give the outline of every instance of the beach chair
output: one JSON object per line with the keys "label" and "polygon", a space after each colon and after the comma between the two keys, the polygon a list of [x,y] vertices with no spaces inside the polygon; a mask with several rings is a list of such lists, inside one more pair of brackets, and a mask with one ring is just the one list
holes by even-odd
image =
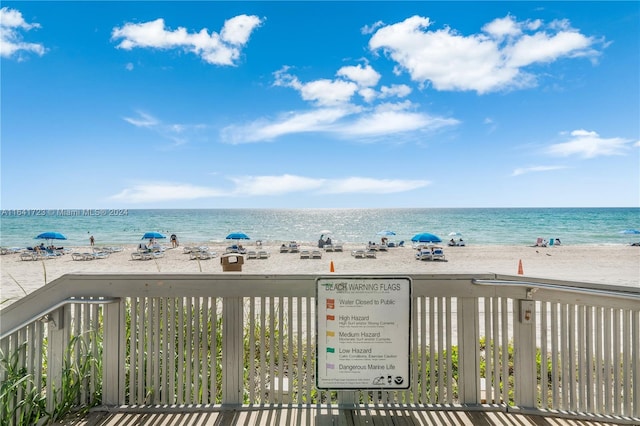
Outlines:
{"label": "beach chair", "polygon": [[30,261],[37,260],[37,255],[36,257],[35,252],[24,252],[20,254],[20,259],[23,261]]}
{"label": "beach chair", "polygon": [[246,258],[249,259],[257,259],[258,256],[256,251],[254,250],[248,250],[246,253]]}
{"label": "beach chair", "polygon": [[440,247],[433,247],[432,252],[432,259],[435,260],[446,260],[444,252],[442,248]]}
{"label": "beach chair", "polygon": [[265,250],[259,250],[257,253],[257,258],[260,259],[266,259],[270,257],[270,252],[269,252]]}
{"label": "beach chair", "polygon": [[322,257],[322,252],[319,250],[312,250],[311,254],[311,258],[314,259],[321,259]]}
{"label": "beach chair", "polygon": [[302,259],[310,259],[311,254],[309,250],[304,249],[299,251],[301,260]]}
{"label": "beach chair", "polygon": [[204,260],[210,258],[206,252],[201,252],[198,250],[190,250],[188,254],[189,254],[190,261],[191,260]]}
{"label": "beach chair", "polygon": [[351,255],[356,258],[364,258],[366,257],[366,253],[364,249],[356,249],[351,252]]}
{"label": "beach chair", "polygon": [[343,244],[338,242],[333,244],[333,250],[336,252],[342,252],[343,250]]}
{"label": "beach chair", "polygon": [[325,244],[323,248],[324,248],[325,252],[333,252],[334,250],[334,246],[331,244]]}
{"label": "beach chair", "polygon": [[136,252],[131,253],[131,259],[134,260],[143,260],[143,256],[144,252],[138,251]]}
{"label": "beach chair", "polygon": [[280,246],[280,253],[288,253],[289,251],[289,247],[285,246],[287,245],[284,245],[284,244]]}
{"label": "beach chair", "polygon": [[417,260],[425,261],[426,260],[433,260],[433,254],[430,248],[423,248],[416,252],[415,256]]}
{"label": "beach chair", "polygon": [[371,249],[366,251],[365,256],[367,258],[377,258],[377,251],[375,250]]}

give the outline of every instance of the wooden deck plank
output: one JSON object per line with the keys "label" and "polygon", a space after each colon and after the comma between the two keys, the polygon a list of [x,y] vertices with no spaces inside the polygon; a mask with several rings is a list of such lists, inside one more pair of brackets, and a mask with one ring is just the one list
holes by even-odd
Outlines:
{"label": "wooden deck plank", "polygon": [[210,410],[201,407],[197,411],[178,409],[174,412],[169,412],[164,408],[155,411],[151,408],[145,408],[143,412],[133,412],[129,409],[125,412],[93,411],[81,419],[66,420],[55,425],[76,426],[229,426],[273,426],[277,425],[310,426],[445,426],[449,425],[464,426],[610,426],[632,424],[627,422],[598,421],[566,418],[564,416],[536,415],[494,411],[429,410],[380,408],[373,408],[348,410],[323,407],[311,407],[269,406],[271,407],[241,408],[234,410]]}

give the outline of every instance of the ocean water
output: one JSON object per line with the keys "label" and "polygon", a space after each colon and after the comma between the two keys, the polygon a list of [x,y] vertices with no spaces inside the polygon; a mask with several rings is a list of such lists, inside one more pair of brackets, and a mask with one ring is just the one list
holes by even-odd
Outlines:
{"label": "ocean water", "polygon": [[546,239],[559,238],[563,244],[578,245],[627,244],[640,241],[640,235],[627,235],[620,232],[626,229],[640,229],[640,208],[485,208],[421,209],[129,209],[116,210],[74,209],[64,210],[2,210],[0,218],[0,245],[4,247],[24,247],[40,243],[33,238],[42,232],[53,231],[63,233],[68,239],[55,244],[66,246],[87,246],[90,234],[96,238],[96,245],[112,245],[137,244],[146,231],[158,231],[169,235],[175,232],[181,242],[207,243],[212,242],[223,242],[229,233],[237,231],[245,232],[254,240],[269,242],[295,241],[313,243],[318,240],[322,231],[330,230],[332,239],[346,243],[362,243],[379,240],[378,232],[384,230],[395,231],[396,236],[388,237],[390,241],[410,241],[411,237],[420,232],[430,232],[448,241],[452,232],[459,232],[468,244],[490,245],[513,244],[532,245],[538,236]]}

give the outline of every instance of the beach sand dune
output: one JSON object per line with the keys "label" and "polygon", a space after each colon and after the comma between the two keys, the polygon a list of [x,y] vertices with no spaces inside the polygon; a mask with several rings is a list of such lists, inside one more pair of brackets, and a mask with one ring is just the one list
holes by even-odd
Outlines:
{"label": "beach sand dune", "polygon": [[[385,252],[378,252],[376,258],[356,258],[350,254],[353,249],[362,249],[362,245],[346,244],[343,252],[322,252],[322,259],[301,259],[299,253],[280,253],[278,245],[260,247],[270,252],[270,257],[263,259],[246,259],[241,273],[254,274],[329,274],[331,261],[337,274],[472,274],[489,273],[517,275],[519,262],[522,261],[524,276],[583,282],[629,286],[640,289],[640,248],[624,245],[537,247],[492,245],[488,246],[445,247],[446,261],[415,261],[415,250],[410,247],[392,248]],[[108,258],[88,261],[74,261],[71,254],[44,261],[22,261],[17,253],[0,256],[1,275],[0,298],[5,304],[24,296],[42,286],[51,281],[67,273],[195,273],[223,273],[220,261],[220,254],[224,253],[225,245],[209,246],[219,256],[206,260],[191,260],[181,247],[174,249],[167,248],[164,257],[148,261],[132,260],[131,255],[136,250],[134,246],[126,246],[122,252],[112,253]],[[88,248],[76,248],[74,252],[85,252]],[[256,249],[249,244],[248,249]],[[311,246],[303,247],[312,250]]]}

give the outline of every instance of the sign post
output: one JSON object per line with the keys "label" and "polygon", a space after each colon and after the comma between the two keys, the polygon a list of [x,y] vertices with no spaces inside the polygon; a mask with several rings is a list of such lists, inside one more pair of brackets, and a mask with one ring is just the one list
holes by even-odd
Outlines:
{"label": "sign post", "polygon": [[317,293],[316,374],[316,386],[320,389],[408,389],[410,384],[409,354],[410,350],[411,288],[411,279],[406,277],[344,277],[333,276],[317,278]]}

